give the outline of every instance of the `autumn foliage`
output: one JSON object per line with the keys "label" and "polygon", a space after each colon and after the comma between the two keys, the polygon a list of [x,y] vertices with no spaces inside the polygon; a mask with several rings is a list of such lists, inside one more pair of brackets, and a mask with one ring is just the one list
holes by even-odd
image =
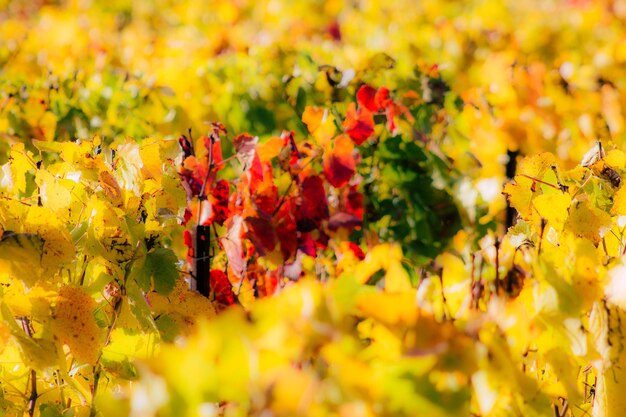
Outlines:
{"label": "autumn foliage", "polygon": [[184,1],[0,1],[0,416],[79,416],[507,416],[612,417],[625,415],[626,277],[626,192],[622,178],[626,171],[624,5],[619,1],[402,1],[390,2]]}

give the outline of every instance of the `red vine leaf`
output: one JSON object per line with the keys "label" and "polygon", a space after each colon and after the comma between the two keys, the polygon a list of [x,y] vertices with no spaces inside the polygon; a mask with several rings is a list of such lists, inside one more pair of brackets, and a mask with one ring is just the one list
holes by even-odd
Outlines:
{"label": "red vine leaf", "polygon": [[243,133],[236,136],[233,140],[233,144],[237,153],[237,157],[240,162],[246,169],[251,166],[256,155],[256,150],[258,142],[258,137],[254,137],[246,133]]}
{"label": "red vine leaf", "polygon": [[218,309],[232,305],[236,303],[236,297],[232,289],[232,286],[226,274],[220,270],[214,269],[210,271],[210,286],[214,295]]}
{"label": "red vine leaf", "polygon": [[245,253],[243,247],[243,243],[241,239],[243,223],[243,218],[239,215],[235,215],[226,222],[228,229],[226,236],[220,238],[220,243],[225,253],[228,260],[228,265],[233,274],[240,278],[243,278],[246,268]]}
{"label": "red vine leaf", "polygon": [[329,213],[327,198],[322,178],[315,175],[307,177],[302,183],[301,188],[301,198],[297,208],[296,214],[297,230],[301,232],[308,232],[320,228],[322,221],[328,219]]}
{"label": "red vine leaf", "polygon": [[351,179],[355,172],[355,161],[353,155],[354,146],[350,138],[344,135],[339,135],[334,141],[333,149],[325,152],[323,161],[324,171],[324,175],[330,184],[337,188],[344,186]]}
{"label": "red vine leaf", "polygon": [[264,218],[258,217],[247,217],[245,220],[247,232],[246,234],[247,238],[251,241],[261,256],[263,256],[271,252],[275,249],[277,242],[277,238],[276,233],[270,221]]}
{"label": "red vine leaf", "polygon": [[361,145],[366,140],[374,133],[374,121],[372,113],[366,108],[362,107],[357,110],[354,103],[350,103],[346,114],[346,118],[343,124],[345,131],[357,145]]}
{"label": "red vine leaf", "polygon": [[375,97],[377,93],[377,90],[370,86],[365,84],[360,87],[357,93],[357,100],[360,105],[368,109],[369,111],[374,112],[378,110],[378,107],[375,101]]}
{"label": "red vine leaf", "polygon": [[354,215],[347,213],[342,212],[338,212],[331,216],[327,225],[328,229],[332,231],[335,231],[341,228],[353,229],[362,225],[362,221]]}

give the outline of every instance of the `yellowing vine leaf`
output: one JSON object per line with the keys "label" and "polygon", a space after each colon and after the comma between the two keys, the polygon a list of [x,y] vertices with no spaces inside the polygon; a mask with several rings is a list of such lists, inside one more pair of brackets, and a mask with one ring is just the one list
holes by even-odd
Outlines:
{"label": "yellowing vine leaf", "polygon": [[115,206],[120,206],[123,202],[123,196],[122,191],[117,181],[111,173],[105,170],[99,171],[98,177],[99,183],[110,202]]}
{"label": "yellowing vine leaf", "polygon": [[116,209],[102,200],[92,199],[88,208],[91,212],[90,225],[89,232],[93,239],[91,249],[94,254],[98,254],[113,262],[122,262],[130,260],[133,257],[135,248],[128,233],[124,228],[121,220],[118,216]]}
{"label": "yellowing vine leaf", "polygon": [[68,346],[72,355],[81,362],[95,365],[100,353],[101,343],[99,329],[93,317],[93,313],[96,306],[95,300],[85,292],[81,287],[63,286],[59,292],[52,322],[52,331],[56,340],[60,343]]}
{"label": "yellowing vine leaf", "polygon": [[531,214],[531,204],[533,196],[533,192],[531,190],[533,184],[534,184],[533,180],[525,177],[515,177],[515,183],[507,183],[504,188],[503,192],[508,198],[510,206],[517,210],[517,211],[523,219],[528,220]]}
{"label": "yellowing vine leaf", "polygon": [[17,194],[26,192],[26,172],[33,171],[36,167],[33,158],[32,152],[26,150],[23,143],[17,143],[11,147],[11,170],[13,187],[12,191]]}
{"label": "yellowing vine leaf", "polygon": [[620,187],[615,194],[613,198],[614,203],[611,209],[611,214],[615,215],[619,215],[621,216],[626,215],[626,187]]}
{"label": "yellowing vine leaf", "polygon": [[162,177],[162,164],[159,143],[155,140],[147,140],[142,145],[139,150],[140,155],[143,163],[142,172],[145,179],[152,178],[158,182],[160,182]]}
{"label": "yellowing vine leaf", "polygon": [[46,170],[38,170],[35,177],[35,181],[39,188],[41,197],[42,205],[47,208],[60,215],[64,215],[66,209],[72,204],[71,186],[77,185],[72,181],[59,179]]}
{"label": "yellowing vine leaf", "polygon": [[554,166],[556,166],[556,157],[551,153],[546,152],[524,158],[519,164],[517,175],[522,174],[542,180],[545,175]]}
{"label": "yellowing vine leaf", "polygon": [[568,215],[568,210],[571,203],[571,196],[567,193],[563,193],[556,191],[555,193],[543,194],[534,198],[532,202],[539,215],[548,222],[549,225],[555,228],[557,232],[561,231],[564,225]]}
{"label": "yellowing vine leaf", "polygon": [[41,264],[45,271],[54,275],[57,271],[59,267],[73,259],[75,255],[74,246],[72,242],[70,234],[65,225],[51,210],[41,207],[30,207],[25,220],[25,232],[35,234],[41,238],[44,242]]}
{"label": "yellowing vine leaf", "polygon": [[566,226],[569,230],[577,236],[590,240],[597,244],[605,234],[610,230],[612,221],[609,214],[592,206],[586,201],[576,201],[570,208],[570,214]]}
{"label": "yellowing vine leaf", "polygon": [[158,314],[170,314],[179,325],[184,329],[195,324],[198,319],[202,317],[206,318],[215,315],[215,308],[209,299],[192,290],[189,290],[187,282],[183,279],[179,279],[176,284],[175,288],[166,296],[153,292],[148,295],[148,299],[154,311]]}

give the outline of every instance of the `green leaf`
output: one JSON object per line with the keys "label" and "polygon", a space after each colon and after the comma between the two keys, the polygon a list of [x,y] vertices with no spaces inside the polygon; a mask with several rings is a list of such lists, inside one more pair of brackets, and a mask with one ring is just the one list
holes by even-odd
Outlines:
{"label": "green leaf", "polygon": [[166,342],[173,342],[176,337],[180,334],[180,327],[172,317],[168,315],[163,315],[156,320],[156,325],[160,334],[162,340]]}
{"label": "green leaf", "polygon": [[39,408],[40,414],[41,417],[62,417],[63,415],[61,410],[61,406],[57,404],[41,404]]}
{"label": "green leaf", "polygon": [[158,248],[147,253],[144,263],[135,278],[138,285],[145,291],[150,291],[152,287],[156,292],[166,295],[173,289],[179,276],[178,270],[176,264],[178,259],[172,250],[163,248]]}
{"label": "green leaf", "polygon": [[299,117],[303,114],[305,107],[307,103],[306,97],[306,93],[304,89],[300,87],[298,90],[296,98],[296,104],[295,108],[298,115]]}

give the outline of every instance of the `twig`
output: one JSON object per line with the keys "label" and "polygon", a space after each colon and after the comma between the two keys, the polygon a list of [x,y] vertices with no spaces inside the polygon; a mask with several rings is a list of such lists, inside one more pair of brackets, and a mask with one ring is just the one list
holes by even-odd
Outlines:
{"label": "twig", "polygon": [[558,190],[564,192],[562,188],[558,186],[553,184],[539,179],[525,174],[520,173],[516,175],[519,176],[524,177],[534,181],[553,188]]}
{"label": "twig", "polygon": [[[276,215],[282,206],[285,202],[288,195],[297,177],[297,174],[291,174],[290,172],[291,181],[284,193],[281,197],[281,199],[272,213],[272,218]],[[302,169],[306,168],[307,166],[320,157],[321,153],[311,157],[311,159],[305,163],[302,167]]]}
{"label": "twig", "polygon": [[[101,362],[101,358],[103,353],[101,352],[98,358],[94,367],[94,378],[93,387],[91,392],[92,396],[90,411],[90,417],[96,417],[95,399],[97,392],[100,379],[102,374],[103,368]],[[122,308],[123,297],[119,297],[116,301],[111,322],[108,328],[107,334],[102,348],[107,347],[110,342],[111,336],[116,323]]]}
{"label": "twig", "polygon": [[499,258],[500,240],[497,236],[494,244],[496,252],[495,261],[495,294],[498,295],[499,287]]}
{"label": "twig", "polygon": [[[35,370],[31,368],[30,375],[30,384],[31,386],[30,391],[30,395],[28,399],[28,413],[30,417],[34,417],[36,402],[38,397],[37,388],[37,374]],[[21,317],[22,325],[28,337],[32,338],[32,333],[29,320],[25,317]]]}

